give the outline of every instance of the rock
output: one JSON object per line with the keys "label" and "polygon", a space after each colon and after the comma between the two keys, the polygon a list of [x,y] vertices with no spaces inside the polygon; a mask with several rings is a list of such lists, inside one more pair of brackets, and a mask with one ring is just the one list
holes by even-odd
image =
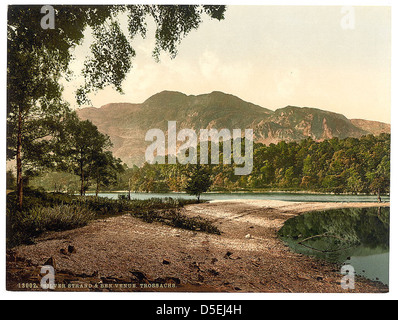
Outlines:
{"label": "rock", "polygon": [[55,259],[52,257],[51,257],[42,265],[47,266],[52,266],[55,270],[56,266]]}
{"label": "rock", "polygon": [[237,260],[242,258],[238,256],[239,257],[234,258],[230,257],[234,254],[233,253],[228,251],[224,257],[226,259]]}
{"label": "rock", "polygon": [[192,265],[193,269],[197,271],[198,272],[202,271],[200,269],[200,268],[199,264],[197,262],[193,262]]}
{"label": "rock", "polygon": [[220,275],[219,274],[219,272],[214,269],[209,269],[208,271],[211,275],[216,276]]}
{"label": "rock", "polygon": [[182,281],[178,278],[174,277],[167,277],[163,278],[158,278],[153,281],[156,283],[162,283],[160,284],[173,283],[179,285],[181,282]]}
{"label": "rock", "polygon": [[247,239],[252,239],[252,238],[251,234],[248,234],[244,237]]}
{"label": "rock", "polygon": [[144,281],[142,280],[147,281],[149,280],[145,274],[139,271],[133,270],[132,271],[128,271],[139,281]]}
{"label": "rock", "polygon": [[166,260],[163,260],[163,264],[166,265],[170,265],[170,262]]}
{"label": "rock", "polygon": [[211,263],[212,264],[214,264],[219,261],[218,260],[217,258],[212,258]]}
{"label": "rock", "polygon": [[15,253],[16,252],[7,252],[6,260],[8,261],[17,262],[17,257]]}
{"label": "rock", "polygon": [[60,253],[64,255],[68,255],[68,253],[65,249],[61,249],[60,252]]}
{"label": "rock", "polygon": [[68,247],[68,251],[70,254],[75,253],[76,253],[76,250],[74,246],[69,245]]}

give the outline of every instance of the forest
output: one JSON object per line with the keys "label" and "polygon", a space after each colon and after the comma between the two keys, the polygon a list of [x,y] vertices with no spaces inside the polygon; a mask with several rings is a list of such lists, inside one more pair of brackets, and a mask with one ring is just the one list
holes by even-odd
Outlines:
{"label": "forest", "polygon": [[[359,194],[384,194],[389,193],[390,178],[390,149],[391,137],[388,133],[378,136],[368,135],[361,138],[334,139],[317,142],[309,138],[300,142],[281,142],[267,146],[259,143],[254,144],[254,168],[252,174],[247,176],[236,176],[234,172],[236,164],[226,165],[222,164],[204,166],[209,173],[211,182],[210,191],[230,192],[243,191],[265,191],[269,190],[288,191],[302,191],[340,194],[344,193]],[[185,192],[187,181],[192,170],[193,165],[169,164],[145,164],[140,167],[129,168],[120,164],[112,170],[108,170],[108,174],[113,172],[113,178],[107,180],[107,184],[98,184],[95,175],[86,182],[85,189],[94,192],[102,185],[102,191],[130,190],[134,192]],[[41,187],[48,191],[57,191],[73,193],[79,192],[80,179],[70,174],[58,172],[49,172],[44,175],[31,179],[31,186]],[[222,160],[222,145],[220,151]]]}
{"label": "forest", "polygon": [[[377,137],[370,135],[358,139],[354,138],[349,138],[341,140],[336,138],[320,142],[316,142],[309,138],[300,142],[282,142],[268,146],[261,144],[255,144],[253,154],[254,168],[252,174],[247,176],[238,176],[234,174],[235,164],[229,165],[208,165],[212,181],[211,190],[232,192],[237,191],[276,190],[325,192],[330,193],[376,194],[389,192],[390,176],[390,135],[383,134]],[[132,178],[132,190],[139,192],[158,192],[183,191],[187,175],[191,170],[190,165],[150,165],[146,164],[140,168],[127,169],[120,177],[115,189],[126,190],[126,179]]]}

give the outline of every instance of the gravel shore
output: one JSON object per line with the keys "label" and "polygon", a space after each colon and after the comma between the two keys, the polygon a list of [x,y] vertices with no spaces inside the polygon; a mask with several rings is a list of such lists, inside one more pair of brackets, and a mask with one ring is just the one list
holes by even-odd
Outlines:
{"label": "gravel shore", "polygon": [[[173,292],[177,291],[198,292],[285,292],[332,293],[347,292],[340,287],[342,277],[338,266],[295,253],[283,244],[277,237],[277,232],[288,219],[309,211],[340,208],[389,206],[389,204],[367,203],[306,203],[260,200],[228,200],[188,206],[184,209],[184,214],[191,216],[199,216],[209,220],[221,230],[222,235],[215,235],[178,229],[156,223],[148,224],[129,215],[125,215],[94,221],[85,227],[65,232],[54,232],[41,236],[34,245],[17,247],[7,253],[7,290],[40,290],[40,268],[49,261],[55,265],[57,291],[162,291]],[[389,292],[387,286],[358,277],[356,281],[355,293]]]}

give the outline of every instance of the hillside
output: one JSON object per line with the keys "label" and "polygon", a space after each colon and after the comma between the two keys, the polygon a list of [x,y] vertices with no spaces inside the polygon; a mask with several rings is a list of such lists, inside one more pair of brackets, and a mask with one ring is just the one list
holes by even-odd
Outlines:
{"label": "hillside", "polygon": [[194,96],[176,92],[164,91],[154,95],[141,104],[119,103],[113,103],[105,105],[100,108],[85,108],[78,110],[79,118],[91,120],[104,133],[109,135],[114,145],[112,150],[115,156],[120,158],[128,165],[143,163],[145,151],[149,143],[145,142],[145,134],[150,129],[157,128],[167,132],[167,121],[177,121],[178,130],[185,128],[198,130],[207,128],[224,129],[254,129],[255,142],[261,142],[267,144],[276,143],[282,140],[291,141],[297,141],[310,137],[317,141],[333,138],[360,137],[369,133],[376,134],[390,131],[390,125],[377,122],[362,120],[349,120],[343,115],[312,108],[303,108],[290,106],[273,111],[245,101],[235,96],[219,92]]}
{"label": "hillside", "polygon": [[391,125],[389,124],[384,123],[375,121],[371,121],[358,119],[352,119],[351,122],[353,125],[374,135],[379,135],[382,133],[390,133],[391,129]]}

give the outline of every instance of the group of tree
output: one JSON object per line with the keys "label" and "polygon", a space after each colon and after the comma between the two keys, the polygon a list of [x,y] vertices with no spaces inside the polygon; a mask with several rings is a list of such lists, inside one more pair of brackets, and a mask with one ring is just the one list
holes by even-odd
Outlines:
{"label": "group of tree", "polygon": [[253,176],[247,182],[250,187],[259,188],[269,187],[298,189],[339,193],[384,193],[389,192],[390,170],[390,155],[391,135],[383,134],[377,137],[372,135],[364,136],[360,139],[354,138],[339,139],[335,138],[321,142],[316,142],[309,138],[300,142],[287,143],[283,142],[275,145],[257,147],[255,152]]}
{"label": "group of tree", "polygon": [[[94,124],[87,120],[83,121],[79,120],[75,112],[69,111],[57,122],[47,134],[40,139],[37,139],[34,144],[26,144],[26,148],[21,158],[24,164],[25,172],[25,184],[27,184],[29,179],[33,179],[38,176],[42,177],[49,173],[52,178],[51,184],[54,186],[54,191],[65,191],[64,186],[72,184],[77,181],[72,176],[79,177],[79,189],[80,195],[84,195],[90,186],[94,185],[97,195],[101,187],[106,187],[116,182],[118,176],[124,169],[120,159],[116,159],[110,150],[112,146],[109,136],[102,134]],[[11,173],[9,173],[9,184],[15,184]]]}
{"label": "group of tree", "polygon": [[[281,142],[267,146],[260,143],[254,144],[254,165],[253,172],[247,176],[235,176],[235,164],[227,165],[223,164],[207,166],[212,183],[211,190],[218,191],[283,190],[325,192],[331,193],[378,194],[388,193],[390,184],[390,151],[391,137],[388,133],[376,137],[372,135],[364,136],[360,138],[333,139],[317,142],[309,138],[299,142]],[[179,164],[175,165],[161,164],[150,165],[145,163],[141,168],[136,167],[127,171],[122,175],[131,177],[133,190],[139,192],[154,192],[185,191],[190,175],[194,170],[193,166]],[[125,189],[125,178],[121,178],[115,188]]]}
{"label": "group of tree", "polygon": [[77,118],[76,113],[70,113],[61,123],[60,129],[55,136],[54,161],[54,169],[58,171],[71,172],[80,177],[80,195],[84,195],[90,184],[96,184],[96,193],[97,195],[101,186],[108,186],[116,181],[118,173],[124,170],[120,159],[116,159],[109,150],[112,146],[109,136],[99,132],[97,127],[87,120],[82,121]]}
{"label": "group of tree", "polygon": [[[53,166],[57,159],[62,161],[60,168],[72,166],[74,172],[81,176],[81,193],[84,193],[88,176],[97,178],[97,186],[105,182],[99,178],[114,165],[108,166],[110,154],[104,153],[98,158],[98,148],[77,147],[79,140],[91,139],[88,135],[79,137],[75,134],[70,141],[62,141],[73,145],[70,157],[63,148],[57,147],[58,137],[69,137],[65,130],[59,130],[59,125],[69,117],[71,112],[62,97],[61,78],[71,78],[70,62],[74,59],[72,52],[75,47],[82,43],[86,30],[91,30],[94,39],[91,45],[91,55],[85,62],[81,75],[85,83],[75,92],[78,104],[89,103],[88,95],[92,92],[111,86],[122,93],[122,83],[132,66],[132,59],[136,54],[131,44],[136,35],[146,36],[147,26],[147,17],[152,17],[156,25],[156,42],[153,55],[158,60],[162,51],[168,52],[172,58],[176,56],[178,43],[193,29],[197,29],[202,21],[202,15],[206,14],[215,19],[220,20],[224,18],[225,6],[191,5],[187,6],[137,5],[113,5],[91,6],[65,5],[53,6],[55,27],[44,29],[41,22],[43,15],[41,6],[27,5],[13,5],[8,7],[7,41],[7,160],[16,160],[17,202],[21,210],[23,203],[23,187],[24,177],[29,176],[31,171]],[[95,131],[89,122],[75,122],[76,130],[89,133]],[[128,31],[125,35],[118,19],[122,13],[128,16]],[[102,136],[96,135],[92,140],[99,139],[104,151],[109,141]],[[95,155],[98,162],[95,170],[93,163]],[[68,155],[69,160],[61,158]]]}

